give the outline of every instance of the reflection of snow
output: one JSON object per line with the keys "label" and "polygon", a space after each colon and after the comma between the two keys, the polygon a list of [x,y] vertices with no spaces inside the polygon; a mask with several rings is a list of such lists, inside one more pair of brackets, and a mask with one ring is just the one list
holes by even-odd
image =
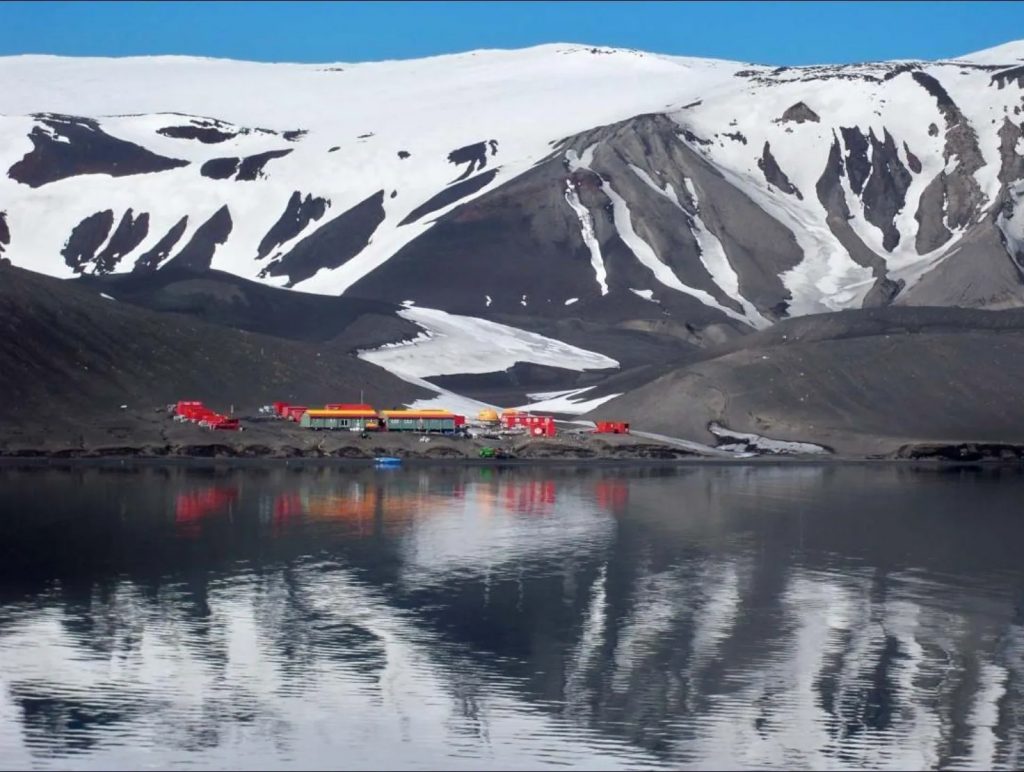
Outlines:
{"label": "reflection of snow", "polygon": [[592,690],[586,686],[586,682],[589,672],[598,662],[606,636],[607,619],[606,594],[607,565],[603,565],[594,581],[581,635],[571,659],[567,666],[564,689],[565,709],[566,714],[578,720],[587,717],[592,711]]}
{"label": "reflection of snow", "polygon": [[[657,759],[634,747],[542,711],[522,699],[512,684],[491,675],[487,666],[465,659],[340,567],[320,564],[290,570],[286,582],[278,575],[226,579],[209,588],[210,617],[199,624],[170,594],[156,602],[122,582],[111,601],[134,625],[129,635],[114,636],[109,656],[86,648],[62,609],[36,613],[3,629],[0,647],[6,681],[0,683],[0,764],[19,768],[66,768],[67,756],[50,750],[64,750],[75,730],[61,725],[41,736],[37,727],[27,733],[32,749],[22,738],[24,717],[8,696],[22,689],[72,704],[102,704],[105,713],[119,717],[113,724],[87,727],[94,744],[76,749],[76,766],[107,768],[186,767],[197,763],[196,732],[202,732],[202,767],[261,770],[270,767],[321,768],[327,758],[344,759],[345,768],[376,769],[412,764],[426,768],[519,768],[524,758],[543,759],[544,765],[609,769],[662,766]],[[299,624],[282,650],[282,616],[291,613],[297,601],[317,617],[316,625]],[[361,652],[332,636],[358,630]],[[309,638],[318,629],[331,635]],[[210,646],[224,654],[211,656]]]}

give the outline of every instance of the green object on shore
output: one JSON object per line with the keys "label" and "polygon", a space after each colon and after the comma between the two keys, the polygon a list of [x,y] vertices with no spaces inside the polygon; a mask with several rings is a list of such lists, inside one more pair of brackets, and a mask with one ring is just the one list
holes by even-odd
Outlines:
{"label": "green object on shore", "polygon": [[479,458],[489,458],[506,459],[512,457],[510,453],[502,449],[491,447],[484,447],[479,450]]}

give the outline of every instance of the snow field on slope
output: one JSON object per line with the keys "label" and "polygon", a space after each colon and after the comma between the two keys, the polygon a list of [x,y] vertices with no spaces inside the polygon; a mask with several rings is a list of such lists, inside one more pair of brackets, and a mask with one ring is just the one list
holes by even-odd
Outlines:
{"label": "snow field on slope", "polygon": [[[900,159],[907,164],[904,140],[925,168],[912,176],[905,207],[895,218],[901,241],[891,254],[881,247],[881,232],[867,221],[844,176],[852,227],[866,245],[885,259],[893,277],[912,282],[955,250],[959,235],[932,253],[918,256],[914,245],[915,217],[921,190],[939,172],[946,125],[932,96],[906,73],[883,83],[831,79],[800,82],[804,70],[794,68],[767,86],[732,76],[741,68],[768,74],[771,68],[626,51],[592,54],[585,47],[559,44],[514,51],[480,51],[421,60],[337,65],[269,64],[183,57],[110,59],[21,56],[0,59],[11,86],[0,97],[0,161],[7,169],[30,150],[31,112],[57,112],[98,118],[103,130],[165,156],[193,161],[192,166],[159,173],[116,178],[88,174],[31,189],[0,176],[0,192],[13,236],[7,253],[16,263],[57,276],[73,275],[58,253],[75,225],[88,215],[111,208],[116,226],[125,210],[150,213],[149,235],[119,266],[124,271],[186,214],[189,224],[170,257],[182,249],[196,230],[226,202],[234,225],[227,242],[217,249],[212,267],[254,279],[266,261],[255,261],[256,247],[295,191],[331,200],[327,214],[284,245],[283,250],[365,198],[383,189],[386,217],[362,252],[337,269],[325,269],[297,286],[304,291],[339,294],[430,227],[431,220],[513,178],[550,152],[550,141],[645,112],[674,110],[699,98],[702,104],[677,113],[675,119],[714,144],[690,146],[710,159],[755,202],[794,231],[805,258],[782,278],[793,295],[790,314],[857,306],[873,283],[871,271],[855,264],[828,229],[814,186],[825,166],[833,131],[842,126],[892,133]],[[923,63],[921,69],[938,78],[976,130],[986,166],[974,175],[990,201],[998,190],[998,128],[1019,100],[1019,88],[989,86],[990,72]],[[493,139],[500,145],[483,170],[501,169],[484,189],[404,227],[396,223],[462,173],[446,159],[453,148]],[[242,127],[309,131],[297,143],[255,131],[215,145],[161,136],[155,129],[188,123],[188,115],[214,118]],[[208,180],[199,174],[200,163],[214,157],[243,156],[274,149],[291,149],[289,156],[269,161],[260,181]],[[768,186],[756,162],[767,139],[782,170],[803,194],[803,201]],[[702,226],[696,233],[715,282],[749,310],[715,251],[716,238]],[[1011,65],[1023,58],[1024,44],[1014,43],[960,58]],[[785,109],[801,100],[822,117],[821,123],[775,123]],[[746,144],[720,136],[725,131],[742,131]],[[940,136],[928,137],[927,125],[940,126]],[[635,242],[630,245],[641,261],[646,250]],[[286,280],[280,277],[261,280],[279,286]]]}
{"label": "snow field on slope", "polygon": [[378,365],[397,375],[423,378],[442,375],[491,373],[505,370],[520,361],[580,371],[618,368],[618,362],[614,359],[537,334],[494,322],[473,317],[450,314],[441,310],[411,306],[400,310],[399,315],[424,328],[425,332],[412,341],[393,344],[359,353],[360,358]]}
{"label": "snow field on slope", "polygon": [[[794,315],[859,305],[873,281],[870,271],[857,266],[828,229],[825,210],[818,200],[815,185],[825,169],[833,136],[838,136],[845,155],[839,127],[857,127],[865,136],[871,130],[881,142],[886,128],[892,137],[902,164],[909,166],[904,141],[922,164],[922,172],[912,174],[905,205],[894,220],[901,240],[890,254],[882,245],[882,232],[865,219],[863,203],[851,192],[848,174],[840,178],[851,214],[850,226],[867,246],[886,261],[892,276],[906,279],[910,284],[952,250],[960,233],[936,251],[918,255],[915,245],[917,207],[924,188],[944,167],[945,121],[933,97],[906,72],[882,84],[859,81],[776,82],[769,86],[747,85],[709,95],[701,105],[672,116],[702,138],[714,141],[709,148],[688,142],[694,150],[710,158],[734,184],[747,192],[760,206],[793,230],[804,253],[804,261],[781,278],[795,298],[789,312]],[[990,202],[998,191],[999,145],[997,131],[1019,94],[989,86],[990,72],[926,65],[920,69],[939,79],[976,130],[986,166],[974,175]],[[756,163],[767,140],[782,171],[803,196],[802,201],[769,185]],[[787,108],[802,101],[821,117],[821,122],[776,123]],[[726,131],[743,133],[747,144],[717,135]],[[940,128],[938,137],[928,136],[929,122]]]}
{"label": "snow field on slope", "polygon": [[[551,140],[685,100],[730,76],[738,64],[622,52],[594,56],[580,46],[550,45],[525,50],[476,52],[421,60],[341,65],[341,71],[328,71],[328,65],[267,64],[177,57],[90,59],[26,56],[0,60],[13,87],[0,96],[1,113],[58,112],[99,118],[103,130],[165,155],[195,161],[283,148],[294,152],[266,164],[264,181],[252,182],[202,179],[197,165],[166,173],[139,175],[137,193],[119,207],[151,212],[151,239],[157,239],[186,212],[192,230],[226,202],[235,225],[229,238],[216,252],[212,267],[254,279],[263,265],[255,259],[256,247],[295,190],[332,200],[331,210],[307,232],[382,189],[386,216],[365,250],[338,269],[323,270],[298,286],[304,291],[339,294],[429,227],[429,222],[458,203],[429,214],[423,222],[397,227],[402,218],[457,177],[463,169],[446,161],[451,150],[493,138],[499,142],[497,155],[488,155],[486,170],[501,165],[497,178],[464,202],[517,175],[549,153]],[[101,174],[59,181],[34,190],[5,179],[5,199],[15,194],[38,226],[30,244],[21,228],[8,251],[20,265],[44,260],[47,274],[73,275],[56,255],[73,227],[86,215],[111,206],[110,190],[92,184]],[[309,133],[297,142],[256,134],[212,145],[155,135],[156,127],[187,122],[170,111],[276,130],[306,129]],[[31,149],[21,124],[20,152],[0,151],[0,161],[9,167]],[[50,204],[54,189],[63,201],[81,202],[71,211]],[[399,149],[412,154],[405,161],[397,157]],[[146,113],[164,113],[165,122]]]}

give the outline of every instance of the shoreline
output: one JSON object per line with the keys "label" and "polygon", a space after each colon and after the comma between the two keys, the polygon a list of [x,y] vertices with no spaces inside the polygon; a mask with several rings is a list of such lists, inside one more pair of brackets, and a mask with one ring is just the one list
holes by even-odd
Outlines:
{"label": "shoreline", "polygon": [[[971,464],[1010,466],[1024,464],[1024,443],[981,441],[891,439],[874,441],[826,453],[773,452],[746,444],[746,453],[737,455],[700,442],[637,431],[631,434],[598,434],[568,431],[553,437],[514,436],[488,439],[386,432],[364,437],[348,432],[311,432],[288,422],[251,420],[242,432],[215,431],[168,420],[165,410],[80,421],[77,425],[62,423],[9,427],[0,438],[0,464],[112,463],[120,466],[129,461],[151,464],[281,465],[298,464],[373,466],[378,456],[399,457],[404,465],[522,466],[553,465],[589,466],[711,464],[739,465],[766,464],[829,464],[905,462],[945,466]],[[489,447],[507,455],[503,458],[482,458],[479,454]]]}
{"label": "shoreline", "polygon": [[[937,457],[920,458],[832,456],[790,456],[766,455],[741,458],[728,458],[692,455],[672,458],[637,457],[605,457],[591,458],[569,457],[497,458],[405,457],[398,466],[380,468],[382,472],[396,469],[444,467],[517,468],[543,467],[644,468],[700,466],[819,466],[824,467],[865,465],[870,466],[890,465],[948,469],[970,467],[1003,468],[1023,467],[1021,459],[984,458],[971,460],[960,460]],[[40,455],[0,455],[0,469],[24,467],[49,468],[65,466],[123,468],[128,466],[153,467],[226,467],[249,468],[300,467],[334,467],[346,469],[378,469],[375,459],[329,456],[265,456],[261,457],[174,455],[163,456],[143,455],[90,455],[68,456]]]}

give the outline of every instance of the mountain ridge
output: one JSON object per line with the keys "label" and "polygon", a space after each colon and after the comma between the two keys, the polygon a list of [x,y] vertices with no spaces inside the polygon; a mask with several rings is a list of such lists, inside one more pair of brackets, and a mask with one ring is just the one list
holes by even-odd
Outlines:
{"label": "mountain ridge", "polygon": [[[545,389],[600,389],[594,379],[639,386],[629,373],[658,372],[724,338],[740,339],[785,321],[853,308],[1024,308],[1024,41],[1017,41],[948,60],[899,60],[842,65],[770,66],[567,43],[366,63],[285,64],[186,57],[90,58],[0,57],[0,69],[17,85],[0,97],[0,254],[20,267],[63,278],[123,281],[185,269],[200,277],[228,274],[277,288],[377,303],[388,329],[424,329],[399,354],[360,353],[390,363],[419,386],[432,377],[505,389],[502,381],[480,375],[489,363],[519,389],[521,373],[534,373]],[[467,350],[484,351],[471,332],[512,348],[473,362],[435,355],[445,341],[464,334]],[[552,383],[555,352],[573,350],[563,383]],[[250,324],[229,309],[213,309],[227,324]],[[610,359],[620,365],[621,379],[592,364]]]}

